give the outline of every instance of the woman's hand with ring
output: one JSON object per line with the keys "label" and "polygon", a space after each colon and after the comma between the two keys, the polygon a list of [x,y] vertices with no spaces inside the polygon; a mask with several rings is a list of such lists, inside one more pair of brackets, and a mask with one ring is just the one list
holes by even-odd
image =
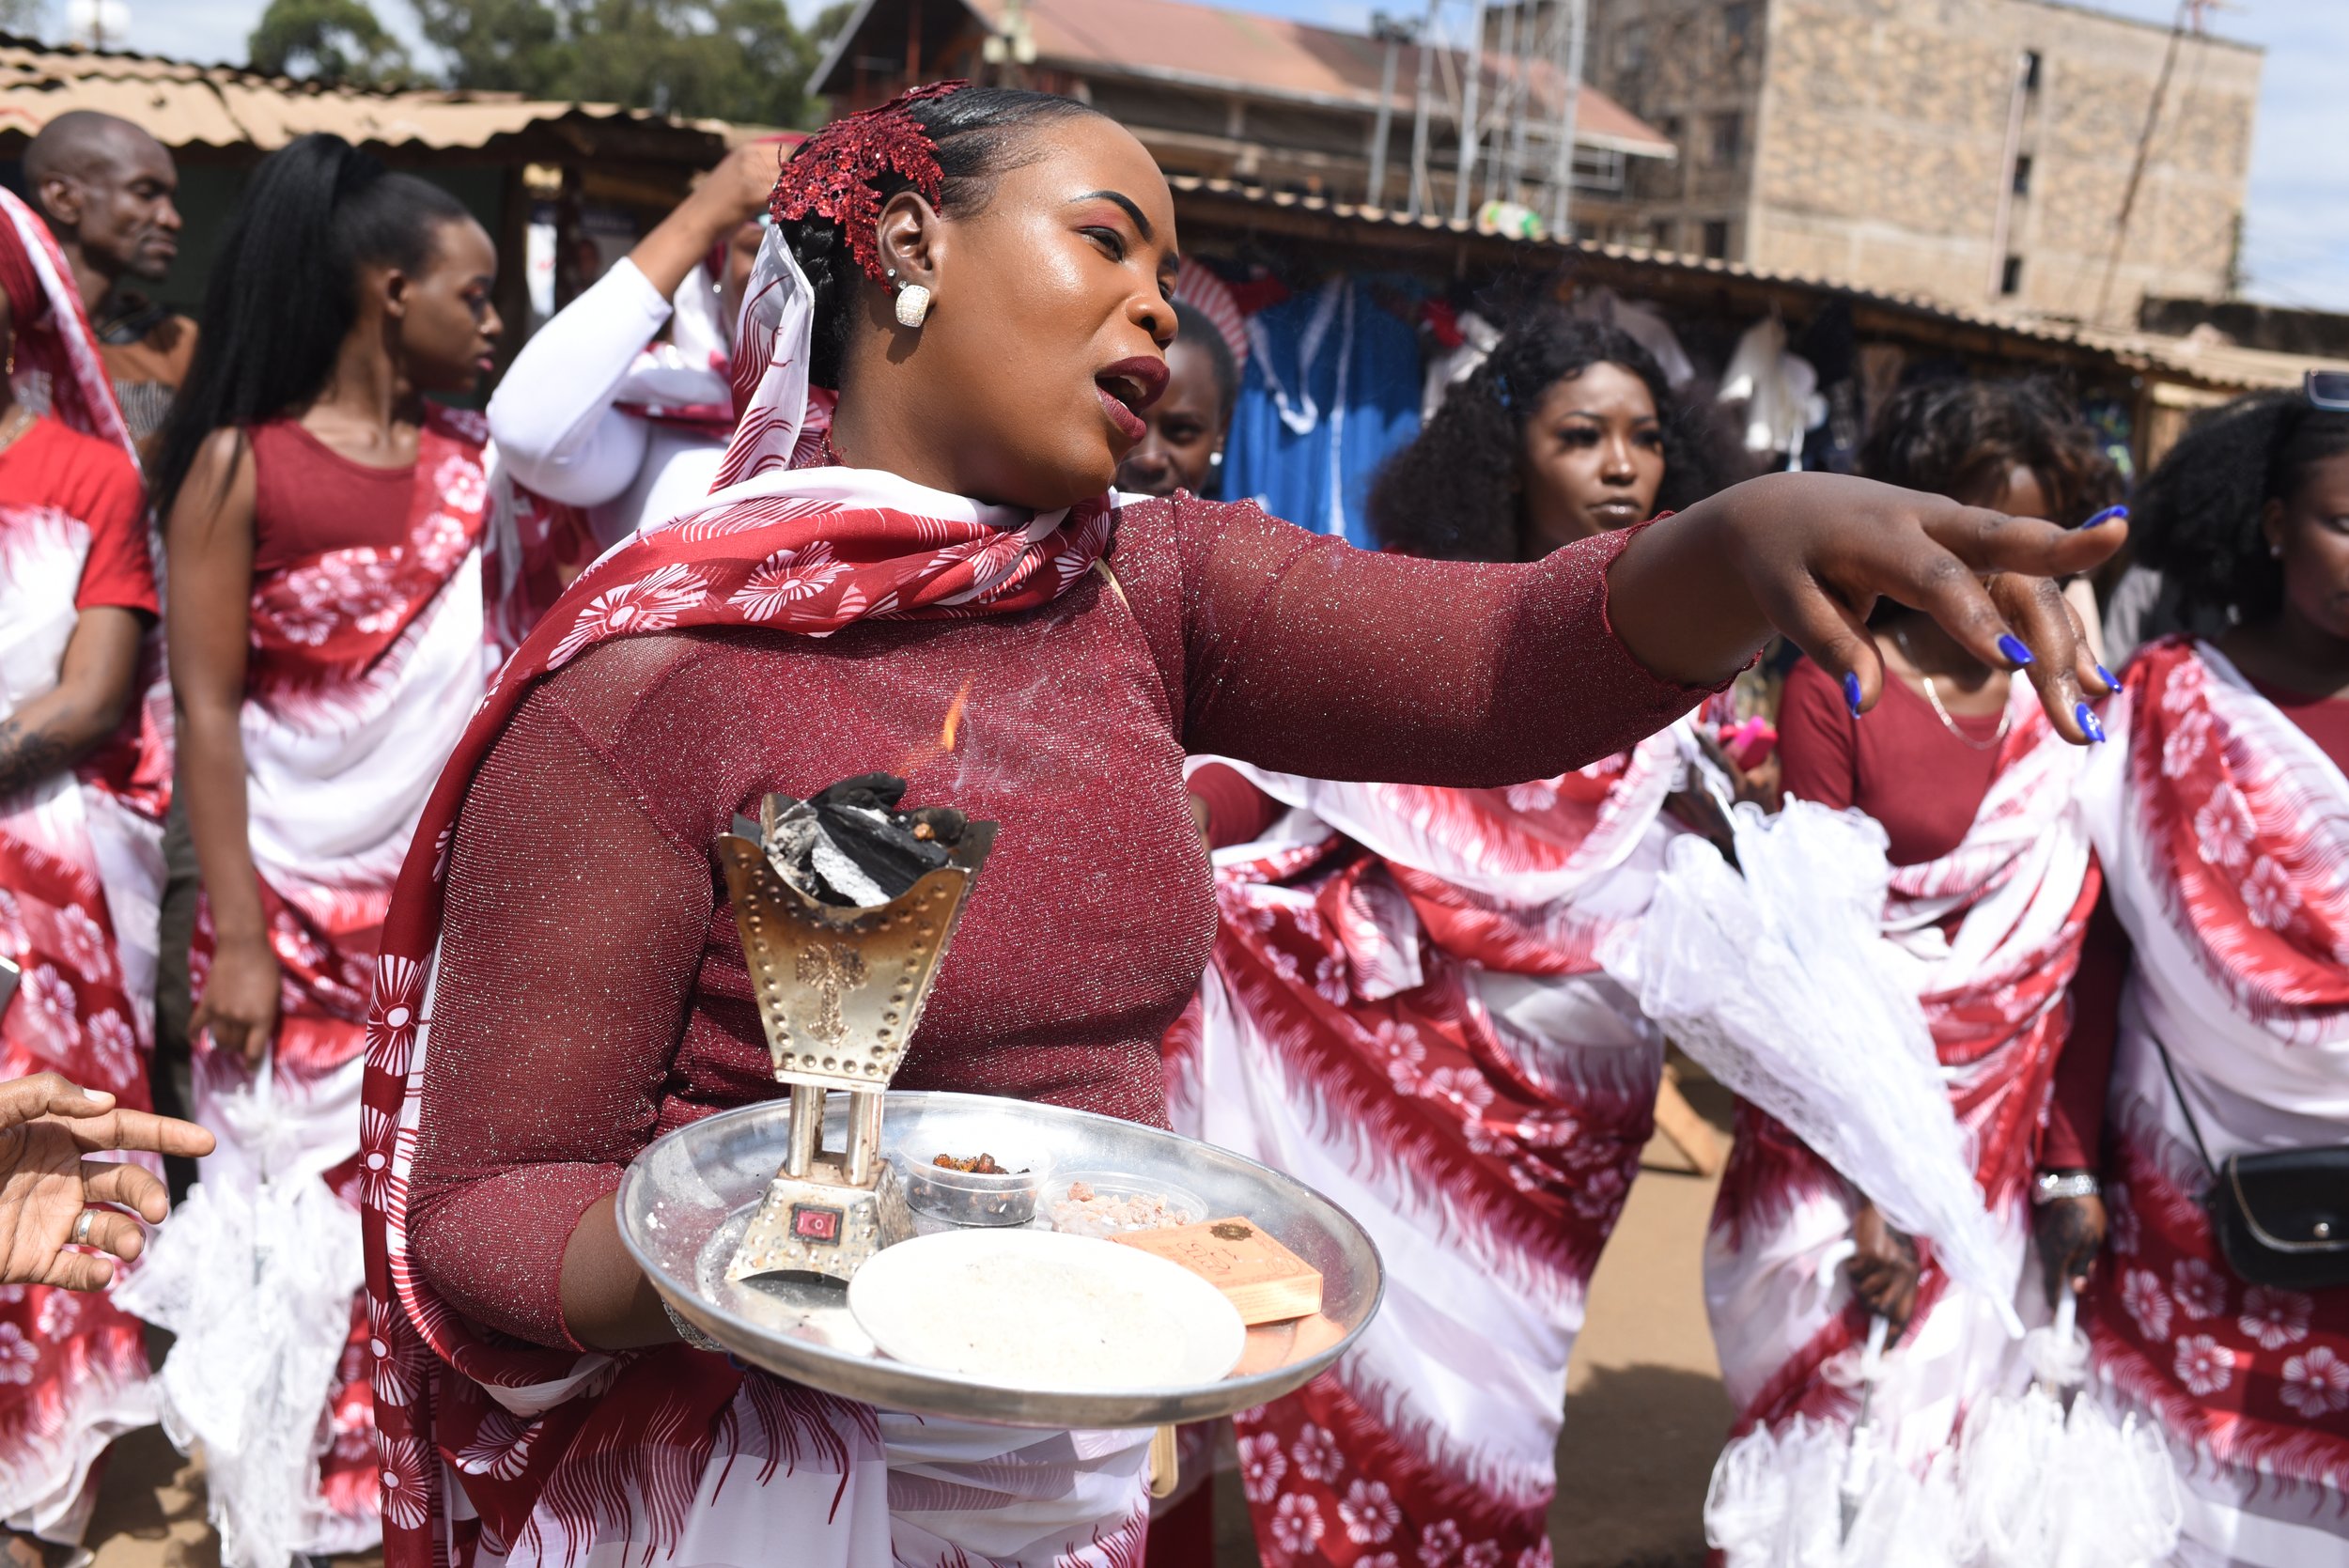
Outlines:
{"label": "woman's hand with ring", "polygon": [[140,1219],[159,1222],[169,1209],[166,1188],[155,1174],[135,1164],[84,1157],[93,1154],[136,1150],[194,1157],[212,1151],[211,1134],[186,1122],[116,1108],[112,1094],[83,1090],[52,1072],[0,1083],[0,1283],[29,1283],[82,1290],[100,1290],[113,1278],[113,1265],[107,1258],[67,1250],[86,1246],[128,1261],[136,1257],[145,1244]]}

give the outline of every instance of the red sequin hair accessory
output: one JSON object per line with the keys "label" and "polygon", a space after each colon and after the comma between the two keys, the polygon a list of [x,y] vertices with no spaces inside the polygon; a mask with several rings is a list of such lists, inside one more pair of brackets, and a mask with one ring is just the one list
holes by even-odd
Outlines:
{"label": "red sequin hair accessory", "polygon": [[970,85],[956,79],[920,85],[875,108],[833,121],[802,145],[784,168],[769,206],[770,214],[778,221],[820,217],[839,225],[859,266],[876,284],[887,284],[876,233],[881,200],[874,182],[894,171],[932,205],[940,203],[942,180],[935,145],[907,109],[912,103],[947,96]]}

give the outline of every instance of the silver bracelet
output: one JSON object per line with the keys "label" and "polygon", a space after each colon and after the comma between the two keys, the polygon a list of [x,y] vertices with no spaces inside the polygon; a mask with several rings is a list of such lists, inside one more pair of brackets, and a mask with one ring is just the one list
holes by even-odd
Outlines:
{"label": "silver bracelet", "polygon": [[665,1299],[661,1302],[663,1310],[683,1342],[693,1348],[705,1351],[727,1354],[726,1347],[717,1342],[680,1314]]}
{"label": "silver bracelet", "polygon": [[2035,1175],[2031,1191],[2031,1202],[2036,1206],[2045,1205],[2058,1201],[2100,1196],[2099,1179],[2091,1172],[2079,1171],[2067,1172],[2042,1172]]}

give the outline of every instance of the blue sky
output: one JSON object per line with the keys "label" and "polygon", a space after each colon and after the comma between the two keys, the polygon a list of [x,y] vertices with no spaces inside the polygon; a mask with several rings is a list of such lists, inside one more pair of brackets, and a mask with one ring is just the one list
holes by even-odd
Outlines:
{"label": "blue sky", "polygon": [[[2349,0],[2235,0],[2214,20],[2214,32],[2264,45],[2267,51],[2250,182],[2246,256],[2253,296],[2282,303],[2349,312],[2349,158],[2341,150],[2349,142]],[[130,0],[132,49],[195,60],[242,59],[244,39],[266,0]],[[1351,28],[1362,28],[1373,7],[1364,0],[1222,0],[1242,8]],[[2175,12],[2174,0],[2097,0],[2101,8],[2166,23]],[[374,0],[379,15],[402,32],[412,32],[405,0]],[[1384,9],[1416,12],[1414,0],[1386,0]],[[814,9],[813,0],[793,0],[795,9]]]}

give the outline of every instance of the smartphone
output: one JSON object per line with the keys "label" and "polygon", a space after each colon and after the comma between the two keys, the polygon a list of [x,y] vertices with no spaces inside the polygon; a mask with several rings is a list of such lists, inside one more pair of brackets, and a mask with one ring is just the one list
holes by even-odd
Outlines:
{"label": "smartphone", "polygon": [[2321,409],[2349,411],[2349,370],[2310,370],[2305,373],[2305,392],[2309,402]]}

